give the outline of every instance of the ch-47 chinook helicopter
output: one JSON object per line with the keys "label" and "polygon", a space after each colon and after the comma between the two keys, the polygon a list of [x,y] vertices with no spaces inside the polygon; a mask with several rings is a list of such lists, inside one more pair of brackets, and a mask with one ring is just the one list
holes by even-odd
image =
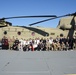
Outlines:
{"label": "ch-47 chinook helicopter", "polygon": [[[20,38],[18,39],[23,38],[24,40],[24,38],[28,39],[26,38],[33,38],[42,37],[40,38],[44,37],[47,38],[51,37],[56,38],[58,36],[63,36],[64,34],[64,36],[72,38],[72,37],[76,35],[76,16],[75,18],[76,14],[76,11],[75,13],[63,15],[62,16],[50,15],[45,15],[31,16],[19,16],[13,17],[1,18],[0,21],[0,40],[3,36],[7,36],[8,38],[12,38],[14,36],[16,38]],[[28,27],[26,26],[12,26],[12,23],[5,21],[7,19],[22,18],[47,18],[47,17],[49,18],[41,21],[39,21],[31,24],[30,23]],[[33,25],[48,21],[50,20],[57,19],[57,18],[61,18],[57,27],[58,28],[49,28],[35,27],[30,27]],[[66,17],[67,18],[62,18],[62,17]]]}

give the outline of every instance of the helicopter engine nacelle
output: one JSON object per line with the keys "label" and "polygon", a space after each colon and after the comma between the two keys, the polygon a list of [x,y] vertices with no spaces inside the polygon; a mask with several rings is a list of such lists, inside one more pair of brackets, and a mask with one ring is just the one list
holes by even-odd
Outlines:
{"label": "helicopter engine nacelle", "polygon": [[73,25],[62,25],[61,24],[60,29],[66,30],[70,30],[72,26]]}

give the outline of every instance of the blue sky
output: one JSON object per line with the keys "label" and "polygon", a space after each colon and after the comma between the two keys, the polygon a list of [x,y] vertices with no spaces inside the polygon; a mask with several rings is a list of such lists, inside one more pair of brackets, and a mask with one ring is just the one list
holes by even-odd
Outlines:
{"label": "blue sky", "polygon": [[[59,16],[64,15],[70,13],[76,12],[76,0],[0,0],[0,18],[5,17],[19,16],[23,16],[36,15],[55,15]],[[13,22],[11,23],[15,26],[16,25],[24,26],[27,26],[32,23],[35,22],[46,19],[48,18],[29,18],[27,19],[11,19],[6,21]],[[56,20],[51,20],[46,22],[35,25],[34,26],[49,27],[56,28],[57,24],[58,26],[59,19],[54,19]]]}

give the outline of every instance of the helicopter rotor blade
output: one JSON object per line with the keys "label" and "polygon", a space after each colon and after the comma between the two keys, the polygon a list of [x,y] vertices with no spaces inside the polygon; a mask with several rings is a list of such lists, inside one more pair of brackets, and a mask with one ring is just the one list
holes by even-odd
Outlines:
{"label": "helicopter rotor blade", "polygon": [[44,22],[55,19],[68,16],[76,16],[76,11],[75,13],[63,15],[61,16],[51,18],[43,20],[30,24],[28,25],[30,26],[38,24]]}
{"label": "helicopter rotor blade", "polygon": [[2,20],[6,19],[10,19],[19,18],[43,18],[52,17],[56,17],[56,15],[39,15],[35,16],[21,16],[11,17],[1,18]]}

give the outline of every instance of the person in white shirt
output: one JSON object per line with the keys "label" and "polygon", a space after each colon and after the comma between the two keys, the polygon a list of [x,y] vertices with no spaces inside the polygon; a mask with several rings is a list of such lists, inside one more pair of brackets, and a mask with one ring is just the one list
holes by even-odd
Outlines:
{"label": "person in white shirt", "polygon": [[19,51],[23,51],[23,46],[24,42],[22,38],[18,41],[20,42],[19,45],[18,49],[19,47]]}

